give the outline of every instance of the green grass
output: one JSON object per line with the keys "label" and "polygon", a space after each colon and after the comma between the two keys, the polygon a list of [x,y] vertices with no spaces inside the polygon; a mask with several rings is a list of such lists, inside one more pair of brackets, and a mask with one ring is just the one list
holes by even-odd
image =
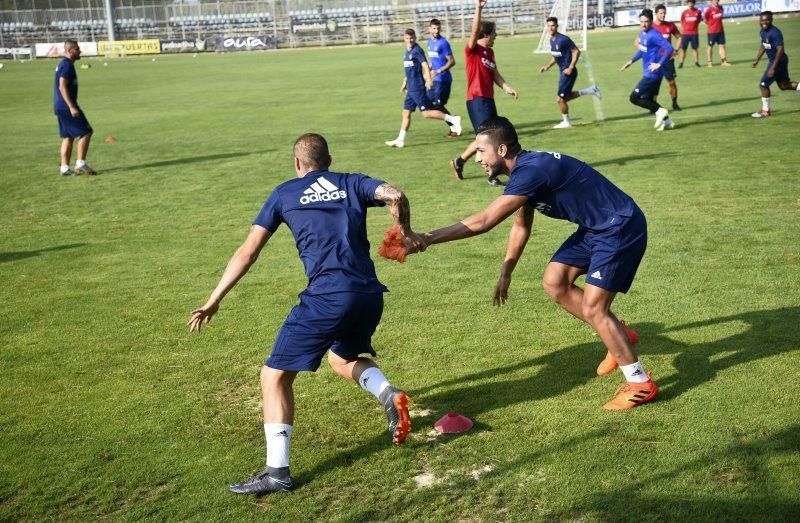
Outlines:
{"label": "green grass", "polygon": [[[535,72],[548,56],[530,53],[538,35],[498,41],[495,49],[502,73],[521,93],[517,102],[499,93],[498,109],[516,123],[525,147],[566,152],[588,161],[635,198],[649,217],[649,249],[630,293],[617,299],[614,310],[640,331],[640,355],[663,389],[660,401],[621,415],[601,410],[621,378],[593,375],[604,349],[592,332],[549,301],[539,286],[543,267],[574,226],[539,216],[527,251],[515,274],[509,306],[493,310],[490,297],[505,250],[508,223],[481,237],[436,247],[402,265],[376,259],[379,276],[390,288],[383,321],[374,339],[382,368],[416,401],[415,433],[400,449],[388,445],[381,410],[369,395],[335,376],[327,366],[298,378],[292,469],[301,486],[294,494],[254,499],[231,496],[224,486],[259,469],[264,459],[257,374],[276,332],[306,281],[289,232],[281,227],[252,271],[227,298],[217,318],[200,336],[187,333],[188,311],[203,303],[272,187],[293,176],[291,142],[304,131],[319,131],[330,141],[335,169],[361,172],[390,181],[410,195],[415,229],[437,229],[482,208],[498,194],[472,164],[463,183],[452,178],[445,164],[468,140],[446,140],[444,124],[415,117],[404,151],[384,147],[400,126],[400,46],[111,60],[80,71],[80,101],[97,133],[88,158],[100,177],[58,178],[58,140],[50,105],[54,61],[7,63],[0,75],[0,151],[0,287],[3,291],[0,330],[0,520],[84,519],[335,520],[790,520],[800,515],[800,415],[795,384],[800,376],[800,256],[800,164],[796,150],[800,105],[798,93],[773,91],[773,118],[755,122],[748,114],[759,108],[758,80],[764,67],[749,67],[758,47],[757,24],[747,20],[727,23],[731,69],[680,69],[680,111],[674,132],[654,133],[650,116],[626,100],[641,70],[617,71],[632,53],[633,30],[592,34],[591,62],[603,93],[604,122],[596,124],[590,99],[571,103],[576,129],[556,132],[555,75]],[[452,409],[475,419],[475,429],[457,438],[430,435],[434,421]],[[779,19],[795,80],[800,78],[800,18]],[[377,243],[391,220],[384,210],[373,210],[369,218],[370,238]],[[463,115],[463,61],[459,51],[452,110]],[[414,478],[425,475],[433,484],[419,489]],[[583,66],[577,86],[589,83]]]}

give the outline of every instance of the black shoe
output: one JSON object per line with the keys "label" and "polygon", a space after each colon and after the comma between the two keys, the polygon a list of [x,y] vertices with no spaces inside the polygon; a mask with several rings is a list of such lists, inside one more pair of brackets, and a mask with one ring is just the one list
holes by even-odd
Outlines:
{"label": "black shoe", "polygon": [[682,63],[680,63],[678,67],[680,69],[684,67],[684,64]]}
{"label": "black shoe", "polygon": [[390,386],[385,389],[380,395],[379,400],[383,406],[386,413],[388,424],[388,432],[393,444],[398,445],[403,443],[411,431],[411,424],[408,409],[409,400],[407,394],[403,391]]}
{"label": "black shoe", "polygon": [[449,162],[450,167],[453,169],[455,175],[459,180],[463,180],[463,176],[464,160],[459,157],[457,157]]}
{"label": "black shoe", "polygon": [[702,66],[698,63],[700,62],[697,62],[695,63],[696,67],[700,68]]}
{"label": "black shoe", "polygon": [[279,492],[287,492],[294,489],[294,483],[289,475],[286,480],[280,480],[269,476],[267,470],[261,473],[237,484],[229,485],[228,490],[233,493],[238,494],[254,494],[259,496],[270,493]]}
{"label": "black shoe", "polygon": [[680,111],[682,110],[680,106],[679,106],[677,102],[674,102],[672,105],[672,110]]}
{"label": "black shoe", "polygon": [[491,176],[487,179],[488,185],[495,187],[505,186],[507,184],[500,180],[495,176]]}

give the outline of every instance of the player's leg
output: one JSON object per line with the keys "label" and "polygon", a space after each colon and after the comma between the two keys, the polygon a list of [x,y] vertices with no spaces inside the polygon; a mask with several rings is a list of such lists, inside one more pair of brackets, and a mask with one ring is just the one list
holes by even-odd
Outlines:
{"label": "player's leg", "polygon": [[336,373],[359,384],[362,388],[375,396],[382,405],[387,417],[389,438],[397,446],[404,442],[411,430],[411,424],[408,409],[409,399],[405,392],[392,386],[373,360],[359,356],[365,353],[376,355],[370,341],[380,321],[383,309],[383,295],[379,293],[370,294],[364,293],[336,293],[338,302],[336,305],[345,311],[340,336],[330,349],[328,357],[329,363]]}
{"label": "player's leg", "polygon": [[401,125],[397,138],[393,140],[386,141],[385,144],[391,147],[404,148],[404,142],[407,132],[410,128],[411,120],[410,121],[411,113],[418,107],[411,97],[407,94],[404,104],[404,108],[402,112]]}
{"label": "player's leg", "polygon": [[449,114],[437,109],[429,109],[421,111],[424,118],[444,120],[450,128],[453,135],[460,136],[462,131],[461,126],[461,117]]}
{"label": "player's leg", "polygon": [[712,40],[712,38],[710,34],[707,49],[707,64],[708,68],[713,67],[713,49],[714,43]]}
{"label": "player's leg", "polygon": [[793,90],[800,91],[800,85],[796,82],[792,81],[789,76],[788,67],[789,59],[784,54],[784,56],[780,63],[776,67],[774,76],[775,82],[781,90]]}
{"label": "player's leg", "polygon": [[680,60],[678,68],[683,68],[684,63],[686,54],[686,50],[688,47],[688,40],[684,34],[681,38],[679,49],[679,54]]}
{"label": "player's leg", "polygon": [[74,139],[69,136],[62,138],[62,141],[60,149],[60,162],[61,160],[60,173],[63,176],[77,174],[70,170],[69,165],[71,159]]}
{"label": "player's leg", "polygon": [[92,132],[78,138],[77,149],[77,155],[75,171],[84,174],[95,175],[96,171],[87,164],[86,160],[91,139]]}
{"label": "player's leg", "polygon": [[699,60],[699,35],[694,35],[694,37],[691,44],[696,67],[700,67]]}
{"label": "player's leg", "polygon": [[732,65],[728,62],[727,58],[727,54],[725,44],[725,35],[723,31],[719,36],[719,41],[718,43],[720,59],[721,59],[722,65],[728,67]]}
{"label": "player's leg", "polygon": [[[473,128],[476,133],[481,124],[488,119],[497,116],[497,112],[495,103],[493,99],[481,97],[477,97],[467,101],[467,109]],[[475,155],[477,150],[473,140],[461,154],[449,162],[449,164],[458,179],[463,179],[463,169],[466,162]],[[496,177],[490,176],[488,180],[490,185],[504,185]]]}
{"label": "player's leg", "polygon": [[762,106],[760,110],[750,115],[754,118],[764,118],[769,117],[771,113],[770,111],[771,93],[770,86],[775,81],[775,77],[770,77],[767,72],[770,68],[769,63],[761,78],[759,84]]}

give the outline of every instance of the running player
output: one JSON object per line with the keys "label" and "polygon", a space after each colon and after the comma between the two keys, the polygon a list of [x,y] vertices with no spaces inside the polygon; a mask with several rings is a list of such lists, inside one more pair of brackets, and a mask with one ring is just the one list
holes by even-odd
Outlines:
{"label": "running player", "polygon": [[750,116],[757,118],[764,118],[770,116],[770,85],[775,81],[781,90],[800,90],[800,85],[796,82],[791,81],[788,71],[789,56],[785,53],[783,37],[781,31],[773,25],[773,12],[765,11],[760,14],[759,20],[761,28],[760,34],[761,44],[757,56],[752,65],[755,69],[764,53],[768,56],[769,62],[760,82],[762,109]]}
{"label": "running player", "polygon": [[[674,36],[680,40],[681,34],[677,27],[673,22],[669,22],[665,20],[666,12],[666,7],[662,4],[658,4],[655,9],[655,18],[653,26],[667,41],[672,46],[671,38]],[[677,102],[678,90],[676,80],[677,75],[674,61],[675,51],[670,52],[670,58],[663,65],[663,69],[664,77],[668,83],[673,110],[682,110]]]}
{"label": "running player", "polygon": [[[428,93],[428,98],[442,108],[443,112],[449,113],[446,108],[451,93],[452,81],[452,75],[449,70],[456,64],[450,45],[446,38],[441,35],[441,22],[434,18],[429,22],[429,30],[431,37],[428,41],[428,54],[430,58],[431,66],[432,87]],[[447,135],[451,137],[459,136],[451,130]]]}

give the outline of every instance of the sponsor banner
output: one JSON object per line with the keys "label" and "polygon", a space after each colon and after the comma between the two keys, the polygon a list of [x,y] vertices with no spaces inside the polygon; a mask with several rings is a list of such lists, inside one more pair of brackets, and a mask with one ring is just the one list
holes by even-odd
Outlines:
{"label": "sponsor banner", "polygon": [[161,50],[160,40],[156,39],[149,39],[145,40],[128,40],[106,41],[101,41],[97,43],[97,53],[103,56],[109,52],[115,52],[121,45],[126,55],[145,54],[160,54]]}
{"label": "sponsor banner", "polygon": [[199,52],[206,51],[206,40],[198,38],[194,40],[190,39],[176,40],[161,40],[161,53],[167,53]]}
{"label": "sponsor banner", "polygon": [[762,10],[768,10],[776,12],[800,11],[800,0],[763,0],[762,5]]}
{"label": "sponsor banner", "polygon": [[[724,10],[724,15],[723,19],[747,16],[757,16],[762,10],[762,0],[744,0],[734,2],[720,3]],[[630,26],[639,24],[639,14],[642,10],[625,10],[615,12],[615,21],[617,26]],[[681,14],[687,8],[684,6],[667,7],[666,20],[679,23]],[[797,6],[800,2],[800,0],[763,0],[764,5],[768,5],[771,2],[784,5],[793,3]],[[703,2],[704,3],[697,3],[695,7],[704,13],[711,4]],[[799,6],[792,10],[800,10]],[[769,9],[764,6],[764,10]]]}
{"label": "sponsor banner", "polygon": [[623,27],[628,26],[639,25],[639,14],[642,10],[622,10],[620,11],[616,11],[614,15],[616,27]]}
{"label": "sponsor banner", "polygon": [[33,55],[33,50],[29,47],[0,47],[0,59],[9,59],[17,57],[24,56],[31,58]]}
{"label": "sponsor banner", "polygon": [[[39,43],[35,44],[35,53],[37,58],[48,57],[59,57],[63,56],[64,50],[63,48],[64,44],[62,41],[57,43]],[[96,42],[88,42],[78,41],[82,56],[98,56],[98,47]]]}
{"label": "sponsor banner", "polygon": [[244,37],[232,37],[218,36],[216,39],[216,51],[227,52],[277,49],[277,42],[272,36]]}
{"label": "sponsor banner", "polygon": [[292,33],[334,33],[340,25],[334,20],[321,20],[317,22],[295,23],[292,24]]}

